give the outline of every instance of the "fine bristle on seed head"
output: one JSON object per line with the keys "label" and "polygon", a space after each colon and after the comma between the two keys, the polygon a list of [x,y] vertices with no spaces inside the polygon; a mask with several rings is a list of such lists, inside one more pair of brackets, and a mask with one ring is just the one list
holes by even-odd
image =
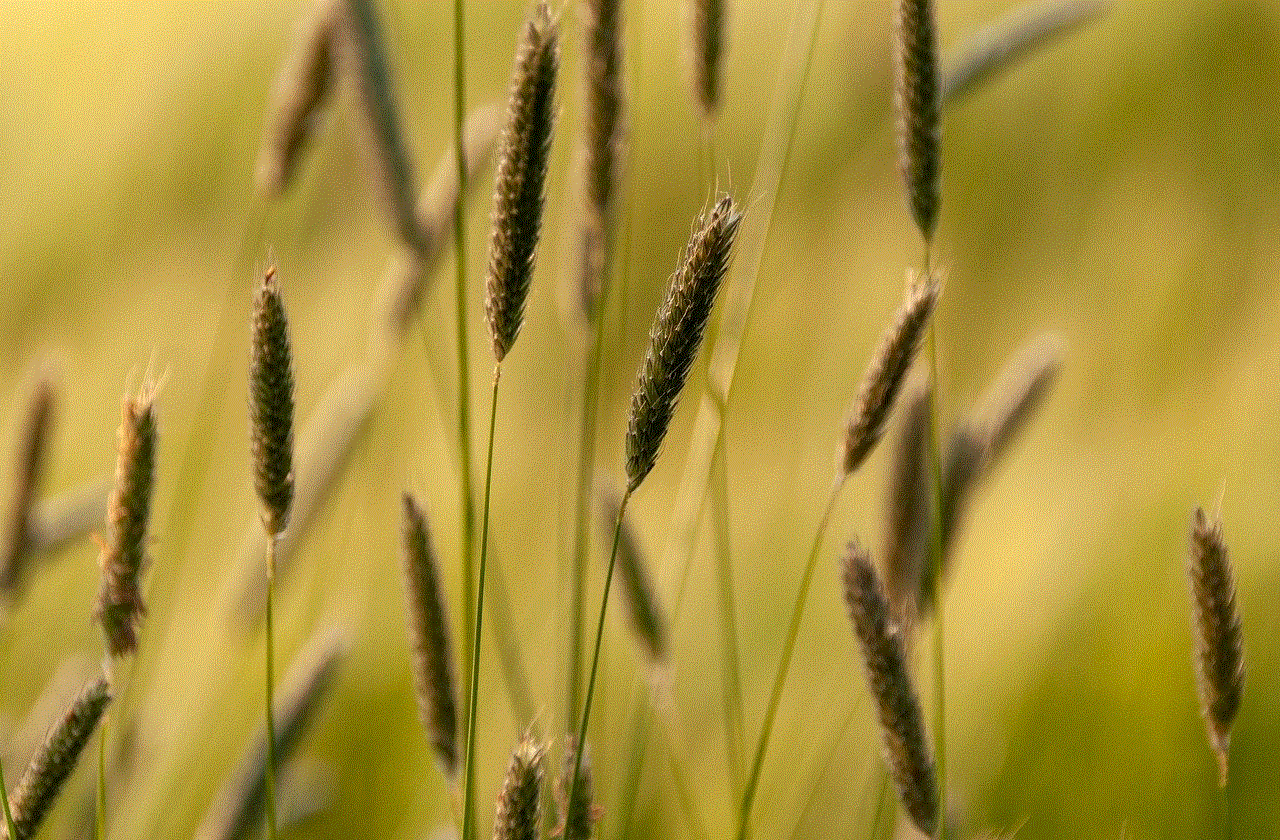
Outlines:
{"label": "fine bristle on seed head", "polygon": [[540,232],[546,175],[554,116],[554,91],[558,60],[557,29],[544,2],[540,0],[527,24],[516,57],[504,132],[500,140],[485,302],[485,310],[496,360],[500,363],[509,352],[521,328]]}
{"label": "fine bristle on seed head", "polygon": [[32,516],[46,453],[54,406],[54,387],[49,375],[39,375],[32,389],[18,444],[13,488],[8,518],[2,527],[7,529],[2,535],[4,542],[0,544],[0,602],[15,595],[21,587],[26,562],[32,548]]}
{"label": "fine bristle on seed head", "polygon": [[863,378],[856,404],[847,425],[840,467],[843,477],[852,474],[863,462],[879,440],[897,394],[914,357],[940,293],[940,282],[934,277],[909,280],[905,300],[893,323],[883,336],[870,365]]}
{"label": "fine bristle on seed head", "polygon": [[900,167],[912,215],[924,239],[931,240],[936,226],[939,204],[939,139],[940,89],[935,26],[932,0],[899,0],[895,18],[895,39],[894,62]]}
{"label": "fine bristle on seed head", "polygon": [[545,749],[532,735],[527,734],[513,753],[498,801],[493,834],[494,840],[538,840],[540,827],[540,807]]}
{"label": "fine bristle on seed head", "polygon": [[672,278],[668,294],[658,311],[650,331],[650,343],[640,370],[631,402],[626,439],[626,463],[629,491],[637,488],[653,467],[690,368],[695,358],[722,279],[727,271],[742,214],[730,196],[724,194],[712,210],[700,216],[679,268]]}
{"label": "fine bristle on seed head", "polygon": [[154,480],[156,441],[155,386],[147,383],[137,395],[124,399],[121,425],[118,432],[118,453],[114,487],[109,498],[107,512],[109,531],[100,559],[102,579],[95,616],[102,626],[108,652],[113,657],[126,656],[137,649],[137,625],[145,611],[139,580],[146,566],[149,519]]}
{"label": "fine bristle on seed head", "polygon": [[[36,836],[40,824],[60,793],[67,779],[76,766],[82,751],[111,699],[108,683],[101,677],[86,686],[31,760],[10,801],[17,837],[11,840],[28,840]],[[0,821],[0,839],[9,840],[7,830]]]}
{"label": "fine bristle on seed head", "polygon": [[696,97],[704,120],[710,121],[714,118],[719,107],[721,91],[721,68],[724,48],[725,0],[692,0],[692,20],[693,80]]}
{"label": "fine bristle on seed head", "polygon": [[1220,769],[1220,784],[1226,787],[1230,730],[1242,698],[1244,670],[1241,618],[1237,606],[1234,579],[1219,520],[1210,521],[1198,507],[1193,514],[1188,565],[1196,627],[1196,659],[1200,699],[1210,745],[1218,757]]}
{"label": "fine bristle on seed head", "polygon": [[448,779],[456,778],[458,766],[456,691],[450,636],[443,590],[440,583],[436,559],[422,510],[409,493],[403,496],[404,512],[404,571],[408,596],[409,628],[413,652],[413,675],[421,719]]}
{"label": "fine bristle on seed head", "polygon": [[855,542],[850,542],[843,564],[844,592],[855,634],[859,641],[871,696],[876,705],[884,742],[884,756],[903,806],[917,827],[927,835],[933,836],[939,816],[939,797],[934,765],[927,745],[921,708],[909,674],[899,629],[894,625],[886,598],[867,552]]}
{"label": "fine bristle on seed head", "polygon": [[269,268],[255,295],[252,322],[253,333],[250,372],[251,447],[256,490],[262,507],[262,522],[269,538],[279,535],[288,524],[294,492],[293,455],[294,381],[287,319],[275,269]]}

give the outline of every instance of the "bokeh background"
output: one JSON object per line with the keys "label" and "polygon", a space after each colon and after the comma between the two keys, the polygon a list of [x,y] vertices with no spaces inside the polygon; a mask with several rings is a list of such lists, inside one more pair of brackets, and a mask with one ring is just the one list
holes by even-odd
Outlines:
{"label": "bokeh background", "polygon": [[[1223,807],[1196,700],[1185,557],[1191,509],[1220,506],[1238,577],[1249,675],[1233,741],[1231,794],[1238,837],[1280,836],[1280,536],[1274,526],[1280,465],[1280,4],[1257,0],[1128,3],[945,112],[942,211],[935,257],[948,276],[938,316],[943,418],[959,418],[1026,338],[1052,330],[1066,347],[1058,388],[971,507],[946,597],[948,796],[965,833],[1018,829],[1021,837],[1218,837]],[[269,261],[280,267],[293,325],[299,412],[305,416],[343,367],[366,354],[368,310],[394,248],[348,94],[343,94],[286,199],[263,207],[251,186],[265,104],[305,3],[153,3],[5,4],[0,32],[0,451],[12,452],[30,369],[49,358],[58,373],[57,412],[44,496],[111,473],[121,395],[149,370],[164,376],[149,611],[138,665],[124,675],[137,728],[132,762],[110,790],[111,837],[189,837],[259,723],[263,634],[236,622],[231,605],[256,504],[249,484],[245,380],[250,288]],[[731,515],[748,736],[757,731],[807,547],[830,477],[841,421],[920,247],[901,198],[891,131],[890,2],[827,2],[791,161],[779,194],[727,424]],[[277,648],[281,671],[316,628],[339,624],[352,636],[350,658],[302,748],[300,780],[324,805],[290,837],[424,837],[452,826],[450,797],[420,728],[412,692],[399,561],[400,491],[423,497],[457,608],[457,512],[451,262],[446,259],[378,400],[370,425],[280,588]],[[630,159],[621,207],[630,227],[628,281],[610,308],[599,448],[602,478],[619,481],[626,402],[652,317],[695,215],[718,185],[755,209],[767,206],[753,171],[778,77],[795,82],[787,44],[792,4],[732,2],[714,173],[699,161],[700,124],[687,79],[688,20],[681,3],[638,0],[626,4]],[[581,337],[566,308],[573,282],[581,77],[579,18],[564,7],[564,53],[546,226],[524,333],[505,367],[497,435],[493,532],[541,726],[561,721],[566,571]],[[756,836],[867,836],[880,785],[877,733],[835,574],[840,546],[852,534],[879,545],[887,454],[882,448],[847,487],[828,538],[756,806]],[[662,746],[652,747],[632,836],[720,837],[732,830],[734,797],[726,776],[714,568],[703,532],[674,639],[674,699],[698,824],[683,815]],[[13,732],[56,670],[95,668],[102,644],[88,617],[97,588],[96,547],[87,538],[42,563],[0,635],[0,738]],[[409,145],[424,178],[448,142],[451,110],[450,3],[381,3]],[[615,801],[647,672],[616,602],[608,626],[592,749],[605,838],[620,836]],[[468,2],[468,103],[503,100],[525,2]],[[511,713],[491,643],[485,642],[478,775],[483,834],[511,747],[529,722]],[[641,544],[659,560],[697,399],[689,396],[632,513]],[[481,428],[491,360],[480,305],[492,174],[486,172],[467,212],[474,403]],[[1012,6],[1009,2],[938,2],[942,50]],[[42,836],[80,836],[94,773],[84,766]],[[663,597],[672,598],[683,565],[654,566]],[[598,598],[604,565],[597,533],[589,591]],[[922,696],[931,697],[926,650],[921,651]]]}

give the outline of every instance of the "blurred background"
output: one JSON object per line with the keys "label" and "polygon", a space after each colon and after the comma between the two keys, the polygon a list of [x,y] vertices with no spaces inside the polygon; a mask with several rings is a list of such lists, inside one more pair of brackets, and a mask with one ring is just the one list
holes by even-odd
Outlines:
{"label": "blurred background", "polygon": [[[1131,2],[951,106],[944,112],[942,213],[933,257],[948,278],[937,318],[944,423],[963,417],[1017,347],[1048,330],[1065,349],[1058,387],[970,505],[946,594],[948,798],[963,835],[1019,829],[1018,837],[1206,838],[1223,832],[1222,801],[1196,698],[1185,556],[1192,508],[1220,508],[1238,580],[1249,676],[1232,740],[1231,795],[1238,836],[1280,836],[1280,535],[1274,527],[1280,447],[1280,3],[1257,0]],[[369,347],[369,313],[396,245],[379,200],[349,92],[341,92],[289,192],[277,203],[255,198],[252,177],[271,87],[307,3],[5,4],[0,49],[0,405],[0,492],[7,493],[32,370],[44,363],[56,372],[56,411],[41,498],[103,480],[113,471],[120,398],[149,371],[163,378],[149,604],[139,661],[124,673],[132,747],[109,792],[112,838],[190,837],[260,723],[263,633],[237,611],[237,593],[259,565],[243,548],[257,516],[248,467],[246,380],[250,291],[266,265],[277,264],[290,311],[300,419]],[[843,417],[921,248],[900,192],[892,128],[890,2],[826,3],[790,163],[779,192],[726,424],[732,541],[748,741],[757,734],[805,556],[830,480]],[[412,489],[425,504],[456,612],[459,588],[452,258],[444,258],[372,404],[369,423],[279,585],[276,650],[281,673],[318,628],[345,627],[351,653],[301,747],[295,781],[322,806],[288,836],[415,838],[453,829],[453,807],[414,707],[400,560],[400,492]],[[702,127],[688,79],[689,17],[681,3],[625,2],[629,159],[621,200],[628,277],[607,311],[599,478],[621,483],[625,410],[650,323],[696,215],[718,186],[760,212],[770,203],[754,172],[780,73],[788,97],[798,78],[790,4],[730,1],[714,172],[699,157]],[[493,538],[539,727],[561,723],[568,548],[583,336],[573,318],[582,31],[574,5],[560,3],[564,51],[544,234],[523,335],[504,367],[494,469]],[[826,542],[755,808],[756,836],[868,836],[880,787],[879,738],[838,585],[837,558],[850,536],[880,546],[889,451],[883,446],[846,487]],[[726,774],[714,562],[703,528],[673,635],[674,759],[694,781],[690,823],[660,739],[651,744],[631,836],[721,838],[733,830],[735,794]],[[43,559],[0,630],[0,738],[12,738],[55,672],[90,674],[102,652],[90,614],[98,585],[97,548],[85,537]],[[424,180],[451,137],[451,4],[380,2],[409,149]],[[616,808],[648,671],[617,600],[610,609],[591,747],[604,837],[623,835]],[[633,523],[664,601],[673,602],[685,559],[661,561],[698,397],[698,367],[656,469],[632,502]],[[504,101],[525,2],[467,3],[467,104]],[[490,636],[485,638],[477,781],[483,835],[511,748],[530,722],[511,710]],[[484,429],[491,358],[481,305],[492,168],[482,173],[466,214],[475,424]],[[942,52],[1016,4],[939,0]],[[42,836],[83,836],[94,772],[82,766]],[[594,535],[589,612],[603,586],[604,534]],[[931,704],[929,646],[920,646],[921,695]],[[11,745],[5,764],[10,788],[21,771]]]}

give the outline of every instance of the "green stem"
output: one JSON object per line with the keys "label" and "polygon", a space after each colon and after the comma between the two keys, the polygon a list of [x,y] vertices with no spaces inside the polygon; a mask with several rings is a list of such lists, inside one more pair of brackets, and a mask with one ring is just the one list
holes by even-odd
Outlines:
{"label": "green stem", "polygon": [[11,812],[9,799],[4,781],[3,763],[0,759],[0,805],[2,803],[5,822],[9,838],[12,840],[17,840],[18,836],[14,820]]}
{"label": "green stem", "polygon": [[[934,326],[931,320],[928,337],[932,391],[929,439],[931,462],[932,496],[935,500],[931,524],[931,547],[934,594],[934,614],[935,728],[935,747],[938,775],[939,809],[937,833],[938,840],[945,840],[946,824],[945,680],[945,662],[942,581],[943,570],[941,508],[941,473],[938,412],[939,394],[937,341]],[[928,271],[928,250],[926,246],[924,270]]]}
{"label": "green stem", "polygon": [[97,783],[95,809],[95,840],[106,840],[106,790],[105,767],[105,752],[106,732],[109,715],[104,714],[99,729]]}
{"label": "green stem", "polygon": [[266,727],[267,761],[265,777],[265,802],[269,840],[274,840],[277,836],[276,782],[277,770],[274,718],[274,655],[273,600],[276,546],[279,535],[272,534],[268,536],[267,555],[267,584],[265,608],[266,660],[265,666],[266,674]]}
{"label": "green stem", "polygon": [[[611,584],[615,568],[621,530],[626,508],[635,488],[629,487],[621,499],[615,524],[609,563],[602,596],[593,649],[592,661],[580,726],[578,730],[573,771],[568,789],[569,794],[565,802],[572,803],[576,801],[583,753],[585,752],[586,737],[596,682],[603,633]],[[585,838],[573,838],[567,837],[563,840],[585,840]]]}
{"label": "green stem", "polygon": [[743,795],[738,817],[737,840],[746,840],[749,830],[750,813],[756,792],[765,755],[788,674],[819,552],[844,481],[843,473],[837,479],[829,495],[814,535],[789,625],[781,659],[766,710],[750,773]]}
{"label": "green stem", "polygon": [[726,447],[724,437],[722,420],[713,456],[712,483],[712,513],[715,547],[723,655],[724,678],[723,683],[726,724],[726,746],[732,794],[735,798],[741,794],[742,776],[742,745],[745,741],[745,729],[742,699],[741,669],[736,627],[736,602],[733,583]]}
{"label": "green stem", "polygon": [[1232,840],[1233,834],[1233,825],[1231,803],[1229,792],[1229,775],[1221,787],[1224,807],[1225,829],[1225,836],[1226,840]]}
{"label": "green stem", "polygon": [[488,547],[493,455],[497,400],[501,368],[500,363],[495,366],[492,386],[482,518],[480,554],[477,584],[474,630],[472,649],[476,654],[471,661],[469,697],[467,705],[467,737],[464,773],[463,810],[463,824],[460,840],[473,840],[475,833],[475,810],[474,775],[477,705],[479,685],[479,655],[482,633],[486,566]]}
{"label": "green stem", "polygon": [[887,772],[881,771],[881,781],[871,832],[869,836],[871,840],[878,840],[881,830],[881,824],[883,820],[886,798],[887,798],[888,776]]}

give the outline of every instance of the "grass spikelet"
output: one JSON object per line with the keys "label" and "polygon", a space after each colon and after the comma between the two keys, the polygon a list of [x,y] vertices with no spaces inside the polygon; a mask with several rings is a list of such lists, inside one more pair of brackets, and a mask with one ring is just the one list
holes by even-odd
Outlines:
{"label": "grass spikelet", "polygon": [[514,751],[497,805],[493,836],[494,840],[538,840],[540,824],[540,807],[545,749],[532,735],[527,734]]}
{"label": "grass spikelet", "polygon": [[1012,358],[998,377],[990,395],[983,400],[985,417],[982,434],[985,439],[985,458],[989,466],[997,463],[1010,444],[1034,414],[1052,389],[1061,368],[1062,343],[1055,335],[1044,335],[1033,339]]}
{"label": "grass spikelet", "polygon": [[153,488],[156,444],[155,386],[147,384],[139,393],[124,400],[121,425],[118,432],[118,454],[114,488],[108,502],[107,515],[110,534],[101,554],[102,582],[95,616],[102,626],[108,652],[113,657],[126,656],[137,649],[137,623],[146,611],[138,582],[146,564],[148,526]]}
{"label": "grass spikelet", "polygon": [[935,229],[940,202],[939,189],[939,141],[940,91],[935,26],[932,0],[899,0],[896,11],[894,63],[900,168],[913,218],[926,242],[931,240]]}
{"label": "grass spikelet", "polygon": [[[599,812],[593,803],[591,766],[589,749],[583,751],[582,758],[578,759],[578,744],[576,736],[571,735],[566,738],[566,746],[562,762],[562,770],[556,785],[556,796],[560,812],[560,823],[552,832],[551,836],[567,840],[587,840],[591,837],[593,824],[599,817]],[[575,768],[577,764],[577,785],[570,790]]]}
{"label": "grass spikelet", "polygon": [[903,806],[917,827],[927,835],[933,836],[939,817],[939,799],[934,764],[929,754],[920,704],[909,675],[899,631],[893,624],[886,599],[867,552],[855,542],[849,545],[843,567],[845,596],[853,626],[861,647],[870,693],[876,705],[884,742],[884,756]]}
{"label": "grass spikelet", "polygon": [[622,131],[623,92],[621,73],[621,0],[588,0],[583,6],[586,47],[586,80],[584,142],[584,210],[579,299],[581,313],[589,323],[595,316],[605,281],[606,257],[609,250],[610,222],[617,177]]}
{"label": "grass spikelet", "polygon": [[626,462],[629,491],[637,488],[653,467],[689,370],[696,355],[721,282],[727,270],[742,214],[730,196],[721,197],[711,211],[700,216],[679,268],[673,276],[667,297],[659,309],[650,332],[650,342],[632,397],[626,439]]}
{"label": "grass spikelet", "polygon": [[444,594],[440,584],[436,558],[422,510],[409,493],[403,496],[404,512],[404,566],[409,612],[409,629],[413,650],[413,675],[421,718],[448,779],[456,779],[458,764],[456,686]]}
{"label": "grass spikelet", "polygon": [[346,39],[350,54],[349,61],[354,75],[358,102],[372,147],[372,156],[379,172],[380,186],[393,224],[402,243],[414,249],[421,249],[422,239],[416,216],[416,182],[410,155],[403,135],[384,38],[373,0],[345,0],[347,11]]}
{"label": "grass spikelet", "polygon": [[1111,3],[1100,0],[1055,0],[1027,6],[973,33],[955,51],[957,57],[948,63],[943,73],[941,87],[942,101],[948,102],[965,96],[1014,66],[1023,59],[1044,47],[1075,32],[1101,17],[1111,9]]}
{"label": "grass spikelet", "polygon": [[693,81],[697,100],[704,119],[710,122],[715,116],[719,106],[721,90],[721,68],[724,46],[725,10],[725,0],[692,0],[692,15]]}
{"label": "grass spikelet", "polygon": [[250,381],[251,446],[256,490],[262,505],[262,522],[268,537],[276,537],[287,527],[294,494],[293,449],[294,380],[287,320],[275,267],[268,269],[255,297],[252,321],[252,351],[249,376]]}
{"label": "grass spikelet", "polygon": [[917,598],[925,572],[924,564],[933,493],[929,485],[929,426],[932,414],[932,391],[926,386],[920,386],[909,392],[904,401],[901,423],[886,495],[884,565],[886,592],[895,620],[904,625],[911,624],[917,605]]}
{"label": "grass spikelet", "polygon": [[[274,741],[277,760],[282,766],[297,749],[310,722],[328,693],[350,646],[347,634],[328,629],[316,635],[300,653],[283,681],[274,705]],[[199,840],[241,840],[252,837],[262,822],[266,805],[267,740],[265,726],[253,738],[238,769],[225,782],[214,803],[194,836]]]}
{"label": "grass spikelet", "polygon": [[1196,627],[1196,660],[1200,699],[1209,742],[1219,761],[1221,788],[1227,784],[1230,729],[1240,705],[1244,681],[1244,670],[1241,621],[1237,606],[1234,579],[1219,520],[1210,522],[1198,507],[1193,514],[1188,565]]}
{"label": "grass spikelet", "polygon": [[540,231],[546,174],[553,122],[554,87],[558,63],[557,32],[545,2],[538,2],[526,26],[515,60],[506,124],[500,143],[495,191],[485,308],[497,361],[501,362],[512,346],[521,327]]}
{"label": "grass spikelet", "polygon": [[32,523],[35,498],[43,467],[53,412],[54,400],[53,385],[49,378],[42,375],[37,379],[31,392],[18,443],[13,490],[3,543],[0,543],[0,586],[0,601],[18,593],[27,561],[32,552]]}
{"label": "grass spikelet", "polygon": [[111,699],[108,683],[100,677],[86,686],[59,723],[50,733],[29,764],[10,802],[16,837],[10,839],[8,830],[4,829],[4,840],[29,840],[35,836],[42,821],[78,762],[81,753]]}
{"label": "grass spikelet", "polygon": [[[667,619],[648,571],[648,565],[629,522],[624,516],[620,534],[617,560],[623,597],[626,602],[634,633],[652,664],[665,663],[668,651]],[[604,524],[611,527],[617,522],[621,501],[612,491],[601,493],[601,506]]]}
{"label": "grass spikelet", "polygon": [[884,335],[869,367],[863,378],[856,404],[847,426],[841,463],[842,474],[846,476],[857,470],[879,440],[897,394],[914,357],[940,293],[940,282],[933,276],[918,280],[909,280],[906,296],[893,324]]}
{"label": "grass spikelet", "polygon": [[334,53],[341,20],[340,7],[338,0],[320,0],[300,24],[291,52],[276,79],[271,102],[268,108],[255,177],[259,192],[269,198],[276,198],[291,186],[303,152],[315,132],[322,111],[333,87],[335,72]]}

